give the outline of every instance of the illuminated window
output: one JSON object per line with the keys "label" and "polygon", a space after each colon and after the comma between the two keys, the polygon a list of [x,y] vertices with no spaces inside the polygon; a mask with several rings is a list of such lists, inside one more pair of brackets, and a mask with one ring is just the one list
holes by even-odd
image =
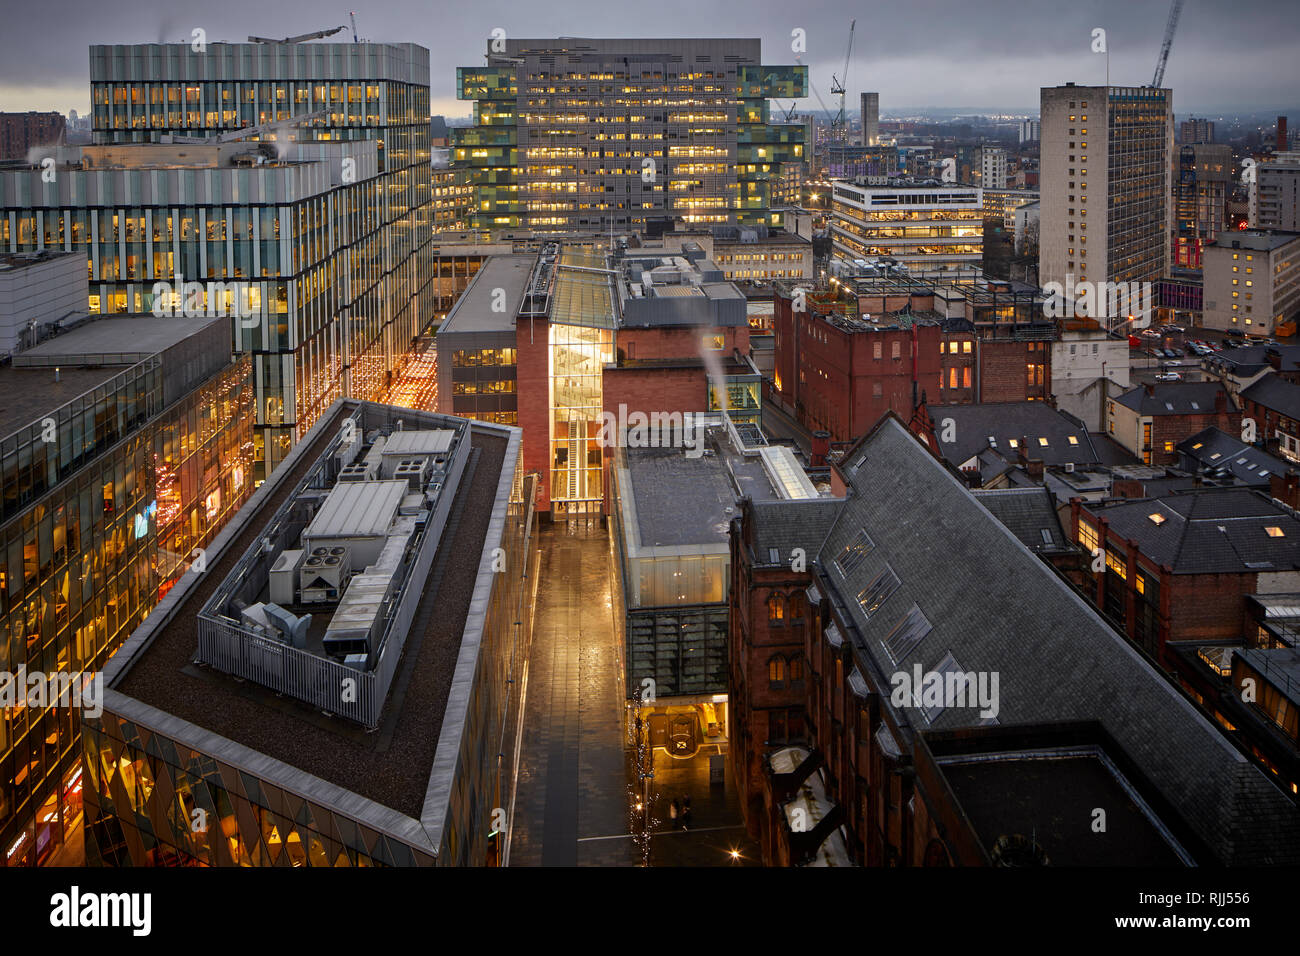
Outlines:
{"label": "illuminated window", "polygon": [[1269,526],[1265,528],[1266,532],[1270,537],[1279,538],[1285,536],[1281,528],[1277,526]]}

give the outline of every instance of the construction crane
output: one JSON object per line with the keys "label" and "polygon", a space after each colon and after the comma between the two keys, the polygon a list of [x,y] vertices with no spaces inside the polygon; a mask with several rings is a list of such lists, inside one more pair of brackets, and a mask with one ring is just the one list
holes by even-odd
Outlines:
{"label": "construction crane", "polygon": [[279,39],[275,39],[253,36],[247,38],[248,42],[274,45],[285,44],[294,44],[333,35],[344,30],[344,25],[335,28]]}
{"label": "construction crane", "polygon": [[360,43],[357,33],[355,16],[355,12],[353,10],[350,14],[351,30],[353,37],[353,43]]}
{"label": "construction crane", "polygon": [[1184,0],[1173,0],[1166,25],[1163,41],[1151,86],[1159,88],[1162,83],[1168,58]]}
{"label": "construction crane", "polygon": [[838,112],[832,124],[832,131],[838,129],[842,131],[847,124],[845,108],[845,98],[854,32],[857,20],[852,20],[844,64],[842,71],[843,80],[841,80],[832,74],[831,92],[833,96],[838,94],[840,98]]}

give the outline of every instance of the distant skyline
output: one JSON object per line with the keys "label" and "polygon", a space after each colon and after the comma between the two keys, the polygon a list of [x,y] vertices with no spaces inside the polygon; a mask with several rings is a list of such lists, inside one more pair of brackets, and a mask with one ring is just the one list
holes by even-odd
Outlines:
{"label": "distant skyline", "polygon": [[[430,3],[417,0],[373,0],[365,5],[297,0],[227,0],[219,5],[203,0],[49,0],[7,18],[0,68],[0,111],[89,109],[88,47],[97,43],[189,42],[192,29],[204,28],[209,42],[243,42],[247,35],[287,36],[348,24],[349,4],[357,5],[358,34],[374,42],[416,42],[431,49],[431,111],[454,117],[468,113],[472,105],[455,98],[455,67],[482,65],[488,37],[496,27],[515,37],[722,36],[759,37],[767,64],[804,62],[826,105],[832,108],[831,75],[842,72],[851,19],[857,18],[846,107],[855,116],[859,91],[880,91],[881,115],[929,109],[1031,113],[1038,110],[1038,88],[1069,82],[1097,86],[1106,82],[1107,56],[1091,52],[1093,28],[1105,28],[1112,85],[1150,84],[1169,12],[1168,0],[1042,0],[1028,5],[1021,0],[918,0],[886,9],[838,0],[801,9],[771,0],[750,0],[743,4],[704,0],[664,0],[649,7],[605,0],[560,0],[546,4],[484,0],[470,4]],[[1181,115],[1289,110],[1300,102],[1300,26],[1295,0],[1186,0],[1163,84],[1174,89],[1174,110]],[[791,31],[806,31],[806,54],[791,52]],[[821,108],[812,94],[797,104],[801,113]],[[352,38],[348,28],[331,40]]]}

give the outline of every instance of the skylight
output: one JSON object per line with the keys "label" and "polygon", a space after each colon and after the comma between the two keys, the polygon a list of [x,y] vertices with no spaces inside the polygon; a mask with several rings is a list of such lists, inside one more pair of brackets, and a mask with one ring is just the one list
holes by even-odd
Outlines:
{"label": "skylight", "polygon": [[1192,450],[1198,450],[1203,447],[1203,442],[1198,442],[1192,446]]}
{"label": "skylight", "polygon": [[874,543],[863,529],[859,529],[837,558],[835,562],[841,574],[846,578],[859,567],[874,547]]}
{"label": "skylight", "polygon": [[891,567],[887,566],[858,594],[858,601],[865,616],[869,617],[879,609],[901,583]]}
{"label": "skylight", "polygon": [[1277,538],[1284,537],[1284,534],[1281,528],[1277,526],[1267,526],[1265,529],[1266,533],[1271,537]]}
{"label": "skylight", "polygon": [[1048,446],[1048,439],[1045,437],[1039,437],[1040,446]]}
{"label": "skylight", "polygon": [[913,604],[911,608],[889,633],[882,643],[891,660],[896,664],[902,661],[932,630],[932,626],[917,605]]}
{"label": "skylight", "polygon": [[1078,445],[1078,440],[1076,436],[1072,435],[1068,437],[1068,440],[1071,445]]}
{"label": "skylight", "polygon": [[1163,524],[1166,520],[1165,516],[1158,512],[1148,515],[1149,518],[1154,524],[1159,525]]}

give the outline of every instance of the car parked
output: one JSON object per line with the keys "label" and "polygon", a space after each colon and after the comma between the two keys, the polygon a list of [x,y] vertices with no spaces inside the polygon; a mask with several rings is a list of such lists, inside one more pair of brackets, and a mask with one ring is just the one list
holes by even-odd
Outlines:
{"label": "car parked", "polygon": [[1163,382],[1176,382],[1182,380],[1182,375],[1177,372],[1166,372],[1155,375],[1156,381]]}

